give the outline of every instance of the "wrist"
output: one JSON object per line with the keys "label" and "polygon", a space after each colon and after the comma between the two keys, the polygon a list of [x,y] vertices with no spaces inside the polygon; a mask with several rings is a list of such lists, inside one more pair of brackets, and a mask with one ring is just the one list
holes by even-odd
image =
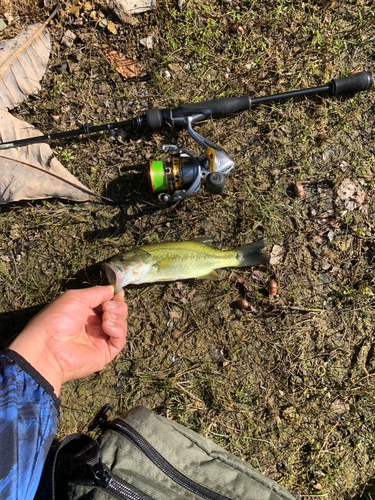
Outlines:
{"label": "wrist", "polygon": [[59,410],[60,402],[59,398],[56,395],[52,386],[34,367],[17,352],[8,348],[2,351],[1,351],[0,355],[9,358],[13,363],[17,364],[20,369],[24,372],[49,395],[52,399],[57,410]]}
{"label": "wrist", "polygon": [[36,342],[31,338],[21,333],[7,348],[17,353],[21,356],[52,386],[55,394],[58,398],[63,380],[63,374],[57,361],[53,355],[46,349],[40,346],[40,341]]}

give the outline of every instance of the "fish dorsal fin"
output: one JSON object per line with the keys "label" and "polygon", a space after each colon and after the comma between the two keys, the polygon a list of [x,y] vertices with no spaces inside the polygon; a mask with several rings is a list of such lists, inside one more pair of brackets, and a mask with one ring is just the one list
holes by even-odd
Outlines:
{"label": "fish dorsal fin", "polygon": [[212,271],[207,274],[207,275],[197,277],[200,279],[217,280],[221,280],[220,276],[218,275],[216,271]]}
{"label": "fish dorsal fin", "polygon": [[191,241],[195,242],[211,247],[213,246],[213,237],[207,236],[202,236],[204,237],[200,237],[190,240]]}

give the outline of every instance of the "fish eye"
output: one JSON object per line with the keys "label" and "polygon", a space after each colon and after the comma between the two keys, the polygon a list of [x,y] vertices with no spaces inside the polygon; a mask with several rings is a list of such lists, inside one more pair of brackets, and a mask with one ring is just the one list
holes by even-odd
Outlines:
{"label": "fish eye", "polygon": [[120,257],[119,261],[120,260],[122,262],[126,260],[125,257]]}

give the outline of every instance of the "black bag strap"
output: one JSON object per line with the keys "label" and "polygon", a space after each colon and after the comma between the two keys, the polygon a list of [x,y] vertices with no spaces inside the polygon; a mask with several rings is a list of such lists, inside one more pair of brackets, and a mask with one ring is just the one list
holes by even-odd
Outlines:
{"label": "black bag strap", "polygon": [[50,482],[52,486],[51,496],[52,500],[65,500],[68,489],[68,484],[72,478],[78,474],[84,476],[85,470],[85,466],[81,459],[75,457],[83,450],[93,448],[97,456],[100,451],[98,443],[88,436],[81,433],[75,433],[68,436],[61,442],[56,451],[52,463]]}

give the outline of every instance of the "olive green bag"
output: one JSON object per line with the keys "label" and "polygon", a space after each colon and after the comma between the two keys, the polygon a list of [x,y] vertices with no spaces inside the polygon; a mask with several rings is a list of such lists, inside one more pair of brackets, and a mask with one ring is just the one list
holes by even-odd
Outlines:
{"label": "olive green bag", "polygon": [[153,413],[144,406],[137,406],[114,420],[106,422],[102,427],[102,432],[97,442],[84,434],[74,434],[64,440],[55,457],[53,476],[53,499],[77,499],[104,500],[123,499],[144,500],[294,500],[293,496],[272,480],[266,477],[243,461],[206,438],[171,420]]}

